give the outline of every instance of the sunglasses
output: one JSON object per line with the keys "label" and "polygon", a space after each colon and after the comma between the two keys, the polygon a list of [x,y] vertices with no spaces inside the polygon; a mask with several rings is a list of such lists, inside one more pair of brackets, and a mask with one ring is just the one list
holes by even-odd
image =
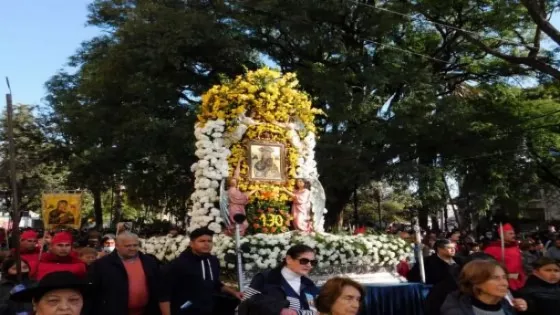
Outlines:
{"label": "sunglasses", "polygon": [[300,265],[306,265],[310,264],[314,267],[317,266],[318,262],[318,260],[312,260],[305,258],[301,258],[297,261],[299,261]]}

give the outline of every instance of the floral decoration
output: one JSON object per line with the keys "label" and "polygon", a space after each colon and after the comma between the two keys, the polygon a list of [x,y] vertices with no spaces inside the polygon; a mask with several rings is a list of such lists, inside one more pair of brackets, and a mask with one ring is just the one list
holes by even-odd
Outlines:
{"label": "floral decoration", "polygon": [[[320,110],[312,107],[310,97],[305,93],[297,89],[298,83],[295,74],[263,68],[255,71],[251,71],[213,87],[203,95],[195,131],[196,143],[196,154],[199,159],[191,168],[195,176],[195,192],[191,195],[192,207],[189,212],[190,221],[189,230],[206,226],[218,234],[222,231],[222,219],[218,206],[220,181],[233,174],[239,162],[240,168],[239,189],[245,192],[259,189],[259,193],[253,194],[251,202],[260,200],[275,201],[278,205],[289,202],[291,198],[281,188],[293,189],[296,178],[318,178],[317,167],[314,156],[316,127],[314,123],[316,115],[324,113]],[[248,180],[249,166],[246,159],[247,155],[246,141],[255,139],[283,144],[286,150],[287,182],[257,182]]]}
{"label": "floral decoration", "polygon": [[[410,244],[399,238],[391,235],[338,235],[323,233],[316,233],[304,234],[296,232],[290,232],[273,235],[269,234],[258,234],[242,237],[241,242],[250,244],[250,252],[243,253],[244,263],[244,269],[249,272],[257,272],[277,266],[285,256],[288,249],[295,244],[304,244],[316,249],[316,258],[319,262],[316,273],[330,273],[341,271],[349,272],[374,270],[379,267],[395,267],[401,260],[410,255],[412,248]],[[143,250],[147,253],[153,254],[162,261],[170,261],[179,255],[188,245],[188,238],[153,237],[143,241]],[[219,258],[222,268],[235,269],[235,265],[226,263],[225,254],[235,254],[235,243],[234,239],[223,234],[219,234],[214,236],[214,244],[213,253]]]}
{"label": "floral decoration", "polygon": [[[262,233],[269,234],[276,234],[288,232],[293,219],[290,213],[290,208],[285,202],[261,200],[256,200],[249,204],[246,209],[249,226],[248,229],[252,234]],[[269,198],[273,198],[273,194],[270,194]]]}

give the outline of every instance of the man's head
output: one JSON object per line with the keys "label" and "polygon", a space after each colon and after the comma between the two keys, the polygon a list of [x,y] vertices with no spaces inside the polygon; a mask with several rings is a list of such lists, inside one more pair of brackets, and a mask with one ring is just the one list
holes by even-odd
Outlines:
{"label": "man's head", "polygon": [[551,284],[558,284],[560,280],[560,267],[557,261],[551,258],[546,257],[542,257],[532,264],[534,268],[533,274],[542,280]]}
{"label": "man's head", "polygon": [[189,236],[190,238],[190,246],[193,253],[197,255],[206,255],[210,254],[213,247],[213,238],[214,232],[207,228],[198,228],[191,232]]}
{"label": "man's head", "polygon": [[91,264],[96,260],[98,255],[97,251],[93,248],[87,247],[83,248],[78,252],[80,253],[79,257],[86,265],[90,265]]}
{"label": "man's head", "polygon": [[456,248],[454,243],[449,240],[445,239],[441,239],[436,241],[435,246],[437,254],[441,257],[445,259],[448,259],[454,257],[456,252]]}
{"label": "man's head", "polygon": [[560,248],[560,235],[556,237],[555,242],[555,247]]}
{"label": "man's head", "polygon": [[65,212],[67,211],[68,203],[68,201],[64,200],[59,200],[57,204],[57,210]]}
{"label": "man's head", "polygon": [[20,248],[25,251],[32,251],[36,249],[36,247],[38,239],[38,235],[35,231],[31,230],[26,230],[21,234],[20,241]]}
{"label": "man's head", "polygon": [[67,232],[59,232],[52,237],[51,243],[49,247],[49,251],[55,255],[61,257],[65,257],[71,254],[72,246],[72,235]]}
{"label": "man's head", "polygon": [[[516,238],[515,232],[512,225],[508,223],[504,224],[503,225],[503,237],[504,242],[506,242],[511,243],[515,241],[515,236]],[[499,234],[501,232],[499,228],[498,229]]]}
{"label": "man's head", "polygon": [[139,239],[137,235],[128,231],[124,231],[119,234],[116,238],[116,246],[115,248],[120,256],[125,259],[135,258],[138,254],[139,243]]}
{"label": "man's head", "polygon": [[457,230],[452,232],[449,238],[452,242],[456,242],[455,243],[459,241],[461,234],[461,232]]}

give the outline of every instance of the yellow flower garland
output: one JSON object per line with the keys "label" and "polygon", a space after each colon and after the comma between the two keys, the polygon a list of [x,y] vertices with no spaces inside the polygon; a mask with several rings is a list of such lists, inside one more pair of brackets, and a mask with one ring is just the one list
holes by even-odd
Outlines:
{"label": "yellow flower garland", "polygon": [[[278,71],[267,68],[263,68],[255,71],[250,71],[220,85],[215,85],[203,95],[198,121],[202,126],[206,121],[220,119],[226,122],[226,132],[231,132],[237,128],[239,116],[243,114],[250,116],[261,124],[248,127],[243,139],[259,139],[262,134],[267,134],[268,140],[285,144],[287,155],[287,182],[282,185],[278,183],[271,183],[249,182],[247,176],[249,169],[246,160],[246,149],[242,143],[234,143],[230,149],[232,153],[228,159],[230,177],[238,164],[241,160],[241,177],[239,181],[239,188],[243,191],[250,191],[258,188],[261,192],[254,197],[261,199],[273,197],[277,201],[286,201],[290,199],[288,195],[280,191],[281,186],[292,188],[295,184],[298,155],[298,150],[292,146],[288,137],[287,130],[276,125],[274,123],[288,123],[291,117],[297,117],[305,127],[305,132],[316,132],[314,121],[316,114],[324,114],[321,110],[312,108],[309,96],[305,93],[297,89],[298,82],[294,73],[283,74]],[[300,137],[306,135],[300,133]]]}

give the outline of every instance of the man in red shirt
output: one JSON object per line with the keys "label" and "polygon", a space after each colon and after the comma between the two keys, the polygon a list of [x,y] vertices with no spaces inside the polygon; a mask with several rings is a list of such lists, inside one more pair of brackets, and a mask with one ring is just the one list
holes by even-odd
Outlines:
{"label": "man in red shirt", "polygon": [[40,260],[35,274],[31,276],[37,280],[41,280],[46,274],[57,271],[69,271],[80,277],[85,277],[86,273],[86,265],[79,259],[72,255],[72,235],[67,232],[59,232],[53,236],[48,252],[42,254],[41,260]]}
{"label": "man in red shirt", "polygon": [[[502,258],[502,254],[501,241],[499,240],[488,245],[488,247],[483,251],[494,257],[498,261],[504,264],[508,272],[509,286],[511,290],[519,290],[524,286],[526,278],[523,268],[522,255],[518,243],[515,238],[515,232],[513,228],[510,224],[503,224],[503,238],[505,246]],[[500,228],[497,233],[501,234]]]}
{"label": "man in red shirt", "polygon": [[33,230],[26,230],[21,234],[20,239],[20,255],[21,259],[26,261],[28,263],[31,273],[37,265],[39,258],[40,249],[37,246],[38,238],[38,234]]}

